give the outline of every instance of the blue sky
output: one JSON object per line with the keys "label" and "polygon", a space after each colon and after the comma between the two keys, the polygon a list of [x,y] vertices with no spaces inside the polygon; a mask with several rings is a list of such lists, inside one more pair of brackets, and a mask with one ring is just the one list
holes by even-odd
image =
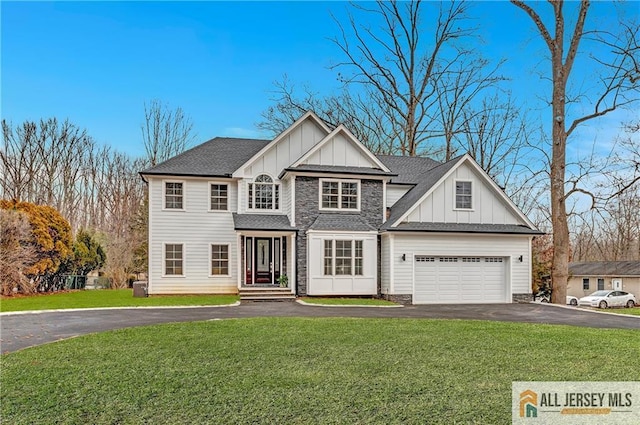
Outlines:
{"label": "blue sky", "polygon": [[[0,4],[2,25],[1,102],[2,117],[15,123],[49,117],[67,118],[87,130],[97,140],[134,155],[142,155],[141,130],[144,103],[156,98],[173,107],[181,107],[192,118],[199,143],[215,136],[261,137],[255,126],[270,103],[272,83],[286,74],[296,84],[308,83],[316,91],[328,93],[339,88],[335,72],[326,68],[340,59],[339,50],[327,39],[338,34],[331,14],[342,20],[348,7],[346,2],[62,2],[4,2]],[[548,113],[537,98],[548,87],[533,70],[543,59],[544,49],[525,14],[506,2],[474,2],[472,12],[477,17],[484,43],[478,47],[491,59],[508,58],[502,72],[511,78],[510,88],[518,98],[540,114]],[[621,119],[614,117],[600,123],[603,128],[589,128],[589,134],[608,134]],[[596,4],[591,15],[596,20],[607,20],[604,4]],[[638,3],[629,3],[624,13],[638,13]],[[587,69],[577,70],[588,78]]]}

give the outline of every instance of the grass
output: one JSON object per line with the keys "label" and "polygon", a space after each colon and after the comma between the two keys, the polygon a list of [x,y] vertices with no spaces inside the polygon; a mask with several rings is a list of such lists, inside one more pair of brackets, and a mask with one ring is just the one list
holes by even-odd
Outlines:
{"label": "grass", "polygon": [[329,305],[365,305],[382,306],[389,305],[387,306],[397,305],[396,303],[389,301],[380,299],[366,298],[343,298],[331,297],[327,298],[309,297],[304,297],[300,299],[305,302],[310,304]]}
{"label": "grass", "polygon": [[222,424],[269,423],[280,424],[448,424],[459,423],[502,424],[511,422],[511,381],[615,380],[640,380],[637,360],[640,356],[637,331],[493,322],[446,320],[317,318],[253,318],[153,326],[89,335],[3,355],[0,393],[2,422],[14,424],[49,424],[54,419],[57,424],[173,424],[177,423]]}
{"label": "grass", "polygon": [[51,294],[20,297],[11,297],[3,298],[0,302],[0,312],[36,310],[82,308],[116,307],[153,306],[223,305],[235,303],[239,298],[234,295],[190,295],[152,296],[144,298],[134,298],[131,289],[122,289],[118,290],[87,290],[73,291]]}
{"label": "grass", "polygon": [[637,307],[633,308],[621,308],[609,309],[603,311],[608,312],[623,314],[631,315],[640,316],[640,307]]}

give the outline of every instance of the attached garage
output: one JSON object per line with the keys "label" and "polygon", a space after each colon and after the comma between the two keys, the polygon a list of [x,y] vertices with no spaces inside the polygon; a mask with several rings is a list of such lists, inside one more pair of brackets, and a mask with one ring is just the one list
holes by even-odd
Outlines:
{"label": "attached garage", "polygon": [[413,304],[489,303],[502,303],[511,301],[508,288],[507,267],[507,257],[468,257],[446,256],[415,255]]}

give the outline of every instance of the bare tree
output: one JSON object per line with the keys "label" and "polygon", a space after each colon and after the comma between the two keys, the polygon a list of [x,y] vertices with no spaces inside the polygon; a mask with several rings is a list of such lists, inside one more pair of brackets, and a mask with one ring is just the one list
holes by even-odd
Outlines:
{"label": "bare tree", "polygon": [[[560,0],[549,0],[553,14],[553,27],[547,25],[536,10],[521,0],[511,0],[512,4],[524,11],[532,20],[548,49],[550,56],[552,90],[551,97],[551,118],[552,145],[550,175],[551,219],[553,230],[553,261],[552,278],[554,287],[553,296],[553,303],[565,303],[570,247],[569,231],[566,202],[569,195],[576,190],[565,191],[567,141],[577,128],[584,123],[602,116],[620,107],[637,100],[637,85],[640,75],[637,56],[639,51],[637,41],[638,27],[636,23],[620,22],[618,33],[610,32],[584,30],[590,4],[589,0],[581,0],[573,28],[565,28],[564,2]],[[592,56],[594,60],[593,66],[601,69],[599,92],[592,103],[593,110],[567,122],[567,104],[578,98],[570,95],[567,89],[575,60],[578,55],[580,42],[586,39],[606,46],[614,54],[607,58]]]}
{"label": "bare tree", "polygon": [[148,104],[144,104],[145,121],[141,128],[143,141],[149,166],[154,166],[184,151],[193,141],[195,137],[193,133],[193,124],[191,120],[180,107],[173,110],[158,100],[153,100]]}

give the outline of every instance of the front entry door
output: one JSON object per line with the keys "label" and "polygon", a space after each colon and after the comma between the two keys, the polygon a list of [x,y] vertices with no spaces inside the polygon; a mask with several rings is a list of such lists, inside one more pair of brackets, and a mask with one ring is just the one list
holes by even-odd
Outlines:
{"label": "front entry door", "polygon": [[255,238],[255,268],[256,272],[255,283],[269,284],[273,283],[272,278],[273,265],[272,260],[272,238]]}

